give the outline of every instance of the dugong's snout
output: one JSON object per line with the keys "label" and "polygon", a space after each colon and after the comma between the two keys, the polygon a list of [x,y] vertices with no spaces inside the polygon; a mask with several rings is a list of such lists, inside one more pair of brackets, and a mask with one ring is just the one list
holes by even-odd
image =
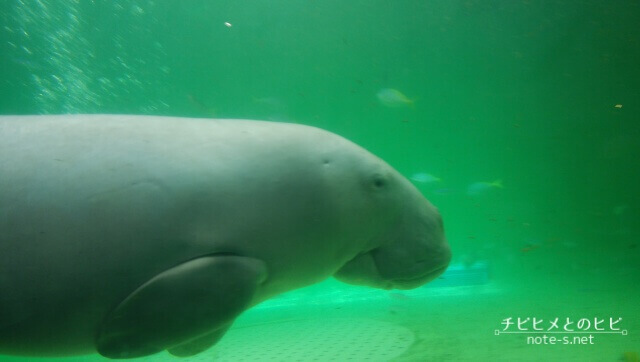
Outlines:
{"label": "dugong's snout", "polygon": [[397,239],[384,246],[378,248],[371,251],[371,255],[381,279],[387,281],[386,288],[405,289],[410,289],[418,287],[436,278],[445,271],[451,261],[451,250],[445,236],[442,219],[436,208],[428,204],[420,215],[411,215],[402,222],[396,235]]}
{"label": "dugong's snout", "polygon": [[385,289],[412,289],[420,286],[436,278],[445,271],[451,260],[451,250],[444,233],[444,228],[441,216],[438,210],[423,198],[418,210],[410,210],[404,214],[399,223],[391,230],[382,237],[385,241],[380,246],[358,256],[347,263],[335,274],[336,278],[346,283],[370,286]]}

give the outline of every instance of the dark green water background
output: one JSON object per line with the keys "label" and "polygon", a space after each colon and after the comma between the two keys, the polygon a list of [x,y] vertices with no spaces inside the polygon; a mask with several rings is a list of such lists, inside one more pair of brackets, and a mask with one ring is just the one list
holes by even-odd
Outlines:
{"label": "dark green water background", "polygon": [[[464,355],[465,342],[446,333],[464,333],[464,319],[453,332],[444,328],[440,336],[449,343],[439,355],[429,355],[428,348],[418,360],[499,360],[504,353],[511,353],[509,360],[618,360],[626,352],[640,352],[640,267],[640,4],[636,1],[506,1],[410,0],[292,1],[70,1],[4,1],[0,3],[0,114],[122,113],[275,120],[318,126],[340,134],[379,155],[406,176],[423,171],[443,178],[439,186],[417,184],[428,198],[441,209],[456,262],[486,260],[492,268],[491,281],[500,284],[506,297],[487,301],[487,308],[507,316],[516,313],[534,315],[622,317],[629,336],[613,336],[589,346],[532,346],[521,343],[510,349],[491,333],[501,319],[476,317],[473,334],[486,336],[483,349]],[[382,88],[395,88],[416,101],[413,106],[390,108],[379,103],[375,95]],[[499,180],[505,185],[477,197],[467,196],[466,187],[473,182]],[[441,298],[439,308],[455,310],[457,315],[479,313],[470,304]],[[412,310],[429,321],[429,299]]]}

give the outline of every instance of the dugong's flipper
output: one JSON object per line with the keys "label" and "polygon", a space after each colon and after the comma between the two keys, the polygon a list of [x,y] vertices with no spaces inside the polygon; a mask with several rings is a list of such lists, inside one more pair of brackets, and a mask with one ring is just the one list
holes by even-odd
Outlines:
{"label": "dugong's flipper", "polygon": [[122,302],[107,316],[98,333],[96,341],[97,351],[104,356],[111,358],[135,358],[174,348],[177,355],[186,355],[199,352],[207,348],[218,340],[237,316],[248,307],[258,285],[266,279],[266,268],[263,262],[257,259],[231,255],[212,255],[192,260],[160,273],[137,289]]}

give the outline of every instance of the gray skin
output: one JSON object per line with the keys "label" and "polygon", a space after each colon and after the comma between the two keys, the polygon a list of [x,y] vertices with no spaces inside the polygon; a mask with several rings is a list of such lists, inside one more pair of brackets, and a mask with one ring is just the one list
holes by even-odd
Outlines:
{"label": "gray skin", "polygon": [[380,159],[340,136],[309,126],[258,121],[110,115],[69,115],[61,116],[0,116],[0,353],[36,356],[57,356],[98,353],[111,358],[134,358],[167,350],[178,357],[196,354],[215,344],[241,312],[277,294],[316,283],[331,276],[346,282],[388,289],[414,289],[443,273],[451,258],[440,214],[409,181]]}

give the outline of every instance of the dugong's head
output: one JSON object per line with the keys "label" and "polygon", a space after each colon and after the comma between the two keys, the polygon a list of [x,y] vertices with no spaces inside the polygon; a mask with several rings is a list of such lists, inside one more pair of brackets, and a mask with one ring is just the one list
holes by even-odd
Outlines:
{"label": "dugong's head", "polygon": [[444,272],[451,260],[451,251],[444,234],[443,222],[439,212],[407,179],[377,157],[371,155],[370,161],[361,163],[356,177],[360,178],[361,190],[357,191],[366,198],[365,204],[374,210],[371,214],[362,213],[373,222],[361,222],[376,230],[363,250],[339,269],[334,275],[338,280],[348,283],[387,289],[410,289],[418,287],[434,279]]}

